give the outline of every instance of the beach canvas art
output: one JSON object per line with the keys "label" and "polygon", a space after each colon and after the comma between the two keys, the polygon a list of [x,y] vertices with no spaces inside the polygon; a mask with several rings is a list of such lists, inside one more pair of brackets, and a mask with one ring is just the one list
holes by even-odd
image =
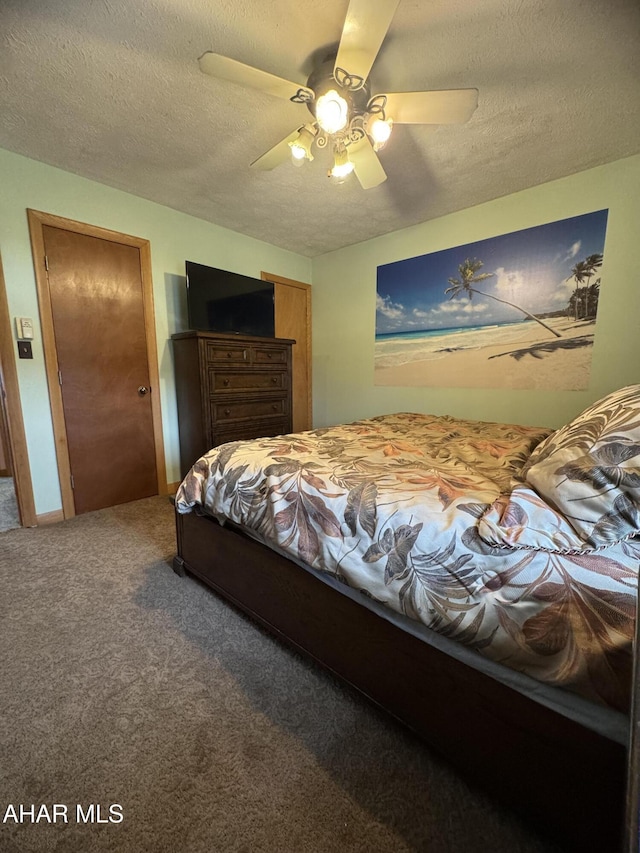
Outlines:
{"label": "beach canvas art", "polygon": [[375,356],[375,385],[566,390],[583,390],[588,388],[601,284],[608,210],[601,210],[378,267]]}

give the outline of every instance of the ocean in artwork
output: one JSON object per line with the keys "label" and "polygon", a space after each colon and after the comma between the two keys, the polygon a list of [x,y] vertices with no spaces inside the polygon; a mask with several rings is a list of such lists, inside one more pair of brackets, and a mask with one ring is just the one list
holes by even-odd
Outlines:
{"label": "ocean in artwork", "polygon": [[394,367],[416,361],[441,359],[451,352],[478,349],[489,345],[516,344],[527,341],[533,331],[538,331],[536,322],[526,320],[515,323],[507,323],[473,327],[415,331],[376,335],[375,344],[375,358],[376,368]]}

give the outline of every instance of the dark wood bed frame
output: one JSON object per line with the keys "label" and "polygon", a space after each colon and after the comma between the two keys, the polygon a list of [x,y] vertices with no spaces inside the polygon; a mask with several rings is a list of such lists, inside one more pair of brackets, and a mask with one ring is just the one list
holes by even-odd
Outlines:
{"label": "dark wood bed frame", "polygon": [[454,765],[466,779],[530,820],[572,850],[612,853],[624,847],[624,818],[627,765],[626,748],[545,707],[416,638],[318,580],[288,560],[230,526],[221,526],[208,516],[176,514],[177,552],[173,566],[177,574],[191,573],[279,637],[301,650],[409,727]]}

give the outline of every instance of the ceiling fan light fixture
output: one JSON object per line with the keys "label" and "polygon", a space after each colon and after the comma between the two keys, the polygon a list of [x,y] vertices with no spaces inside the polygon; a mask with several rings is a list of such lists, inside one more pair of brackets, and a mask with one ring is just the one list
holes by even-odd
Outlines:
{"label": "ceiling fan light fixture", "polygon": [[391,118],[385,120],[376,115],[371,115],[367,124],[367,131],[373,142],[373,148],[377,151],[384,147],[391,134],[393,123]]}
{"label": "ceiling fan light fixture", "polygon": [[315,117],[320,127],[325,133],[334,134],[341,131],[347,126],[349,118],[349,106],[347,100],[343,97],[334,89],[331,89],[318,98],[315,104]]}
{"label": "ceiling fan light fixture", "polygon": [[289,158],[298,168],[314,158],[312,152],[314,144],[322,153],[327,146],[333,152],[334,162],[328,173],[339,184],[352,170],[363,189],[376,187],[388,178],[377,153],[390,138],[393,124],[460,124],[469,120],[478,105],[478,90],[474,88],[381,93],[372,95],[368,77],[387,33],[400,0],[350,0],[341,36],[336,50],[332,50],[318,62],[314,53],[314,66],[305,84],[289,80],[223,55],[207,50],[198,60],[201,71],[218,79],[305,106],[312,116],[249,165],[256,170],[270,171]]}
{"label": "ceiling fan light fixture", "polygon": [[296,165],[300,165],[306,160],[312,161],[314,158],[311,148],[315,138],[315,132],[311,130],[308,126],[304,126],[300,130],[296,139],[289,143],[291,150],[292,159]]}
{"label": "ceiling fan light fixture", "polygon": [[329,172],[329,177],[335,178],[339,180],[343,180],[354,170],[354,164],[349,160],[348,153],[345,147],[341,145],[335,147],[334,154],[334,164],[332,168]]}

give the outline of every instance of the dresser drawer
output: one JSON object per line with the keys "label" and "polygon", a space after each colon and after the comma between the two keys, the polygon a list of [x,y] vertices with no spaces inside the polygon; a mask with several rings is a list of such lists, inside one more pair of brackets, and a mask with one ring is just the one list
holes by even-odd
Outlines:
{"label": "dresser drawer", "polygon": [[263,365],[270,364],[286,365],[288,358],[288,350],[281,347],[261,346],[257,345],[252,348],[252,358],[254,363]]}
{"label": "dresser drawer", "polygon": [[225,428],[224,425],[219,425],[215,428],[212,446],[217,446],[224,443],[240,440],[247,440],[256,438],[267,437],[286,434],[290,432],[290,425],[287,418],[270,421],[261,422],[251,421],[244,423],[240,422]]}
{"label": "dresser drawer", "polygon": [[259,391],[274,390],[285,391],[288,386],[288,377],[286,372],[280,371],[237,371],[209,368],[209,379],[208,386],[210,393],[216,393],[222,391],[248,391],[255,390]]}
{"label": "dresser drawer", "polygon": [[231,342],[206,341],[205,346],[206,358],[207,362],[219,364],[222,362],[229,363],[247,363],[250,359],[250,348],[246,344]]}
{"label": "dresser drawer", "polygon": [[254,419],[268,417],[283,417],[288,415],[288,399],[283,397],[272,397],[274,398],[251,399],[227,401],[217,399],[211,400],[211,414],[213,423],[217,424],[240,419]]}

